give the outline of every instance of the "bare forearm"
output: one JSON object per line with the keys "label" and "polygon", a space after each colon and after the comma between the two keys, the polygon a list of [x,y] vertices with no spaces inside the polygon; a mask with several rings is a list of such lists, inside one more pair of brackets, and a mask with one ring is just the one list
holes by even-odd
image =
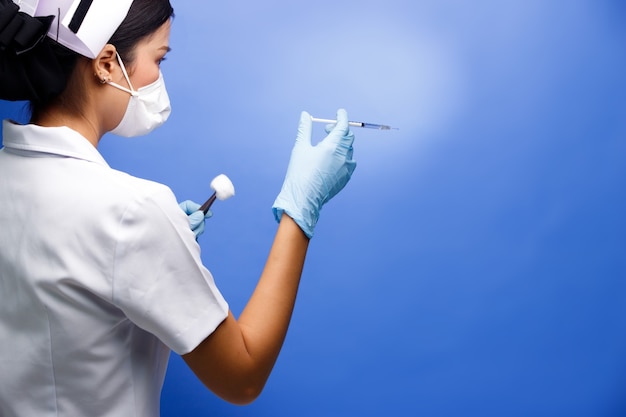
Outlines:
{"label": "bare forearm", "polygon": [[207,386],[222,398],[235,403],[246,403],[252,401],[261,391],[273,367],[282,346],[292,314],[305,257],[308,247],[308,239],[292,219],[285,214],[281,221],[265,267],[253,294],[238,320],[230,313],[226,320],[199,346],[184,357],[189,366]]}
{"label": "bare forearm", "polygon": [[238,320],[248,350],[251,356],[262,363],[269,365],[268,374],[271,369],[283,343],[292,314],[309,241],[294,221],[288,215],[283,215],[266,264],[256,288],[252,296]]}

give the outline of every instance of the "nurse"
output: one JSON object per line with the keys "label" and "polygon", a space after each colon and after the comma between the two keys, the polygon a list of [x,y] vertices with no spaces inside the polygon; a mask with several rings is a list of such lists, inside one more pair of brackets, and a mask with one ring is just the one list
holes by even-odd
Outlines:
{"label": "nurse", "polygon": [[159,66],[168,51],[173,10],[168,0],[22,0],[19,7],[10,0],[0,0],[0,99],[31,101],[32,118],[26,126],[7,120],[3,121],[3,148],[0,152],[0,395],[0,416],[158,416],[160,394],[170,349],[180,354],[199,379],[218,396],[232,403],[247,404],[259,395],[276,361],[288,327],[308,245],[323,205],[346,185],[356,165],[352,157],[353,134],[349,131],[346,111],[337,111],[337,124],[317,146],[311,146],[311,119],[303,112],[283,186],[272,207],[278,226],[268,259],[255,290],[240,317],[236,320],[201,260],[196,235],[203,227],[204,217],[194,204],[179,205],[169,187],[111,169],[96,148],[105,132],[131,137],[148,133],[166,121],[171,108]]}

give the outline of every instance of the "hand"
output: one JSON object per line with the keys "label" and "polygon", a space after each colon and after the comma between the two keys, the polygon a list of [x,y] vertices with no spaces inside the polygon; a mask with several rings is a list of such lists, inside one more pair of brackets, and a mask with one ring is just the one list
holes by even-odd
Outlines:
{"label": "hand", "polygon": [[313,235],[315,226],[318,220],[320,211],[323,205],[339,192],[348,182],[356,166],[356,162],[352,159],[354,134],[349,130],[347,112],[341,108],[337,113],[337,124],[328,132],[328,136],[323,141],[312,147],[311,140],[312,123],[311,116],[306,112],[302,112],[296,140],[291,156],[285,179],[281,190],[273,205],[275,220],[279,221],[284,211],[295,221],[310,239]]}
{"label": "hand", "polygon": [[197,239],[199,235],[203,233],[205,228],[205,219],[211,218],[212,214],[211,210],[207,211],[206,216],[200,209],[201,205],[194,202],[190,200],[187,200],[179,203],[180,208],[188,215],[191,230],[193,231]]}

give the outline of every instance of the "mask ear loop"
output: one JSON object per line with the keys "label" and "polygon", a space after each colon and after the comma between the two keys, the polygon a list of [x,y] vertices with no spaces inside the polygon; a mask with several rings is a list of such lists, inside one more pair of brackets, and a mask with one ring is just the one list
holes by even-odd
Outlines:
{"label": "mask ear loop", "polygon": [[133,96],[137,96],[138,92],[134,90],[134,88],[131,83],[124,64],[123,63],[119,54],[119,53],[116,52],[116,56],[119,63],[124,76],[128,83],[131,89],[128,89],[118,84],[111,81],[106,81],[106,83],[112,86],[128,93],[132,95]]}

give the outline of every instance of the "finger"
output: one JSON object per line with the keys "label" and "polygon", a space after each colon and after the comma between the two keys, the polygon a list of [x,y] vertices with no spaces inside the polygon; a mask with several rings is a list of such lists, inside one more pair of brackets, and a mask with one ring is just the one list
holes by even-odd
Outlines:
{"label": "finger", "polygon": [[346,154],[346,159],[347,161],[351,161],[353,158],[353,148],[354,147],[350,146],[347,151]]}
{"label": "finger", "polygon": [[204,222],[205,216],[203,212],[201,211],[195,211],[188,215],[189,221],[192,228],[192,229],[196,227],[200,224]]}
{"label": "finger", "polygon": [[345,136],[340,137],[334,148],[336,153],[345,157],[346,160],[352,160],[353,149],[354,135],[352,131],[349,129]]}
{"label": "finger", "polygon": [[338,109],[337,112],[337,125],[341,130],[346,131],[348,128],[348,118],[347,111],[344,109]]}
{"label": "finger", "polygon": [[179,207],[188,215],[196,211],[200,208],[200,205],[190,200],[186,200],[180,203],[179,202]]}
{"label": "finger", "polygon": [[192,229],[194,234],[195,234],[196,238],[197,239],[199,235],[201,235],[205,230],[205,224],[206,223],[202,222],[194,229]]}
{"label": "finger", "polygon": [[336,114],[337,122],[327,136],[331,142],[337,144],[341,141],[343,137],[349,133],[348,117],[345,109],[339,109]]}
{"label": "finger", "polygon": [[346,166],[350,176],[352,176],[352,174],[354,171],[357,165],[357,162],[353,160],[351,160],[346,162]]}
{"label": "finger", "polygon": [[312,121],[311,117],[309,113],[305,111],[302,111],[298,127],[298,131],[296,139],[296,142],[301,142],[301,143],[310,145],[311,143]]}
{"label": "finger", "polygon": [[205,221],[204,213],[200,211],[195,211],[188,216],[190,227],[194,232],[197,236],[202,231],[204,230],[204,219]]}
{"label": "finger", "polygon": [[341,141],[341,145],[345,147],[352,148],[355,136],[353,132],[352,131],[348,129],[348,130],[344,136],[342,136]]}

